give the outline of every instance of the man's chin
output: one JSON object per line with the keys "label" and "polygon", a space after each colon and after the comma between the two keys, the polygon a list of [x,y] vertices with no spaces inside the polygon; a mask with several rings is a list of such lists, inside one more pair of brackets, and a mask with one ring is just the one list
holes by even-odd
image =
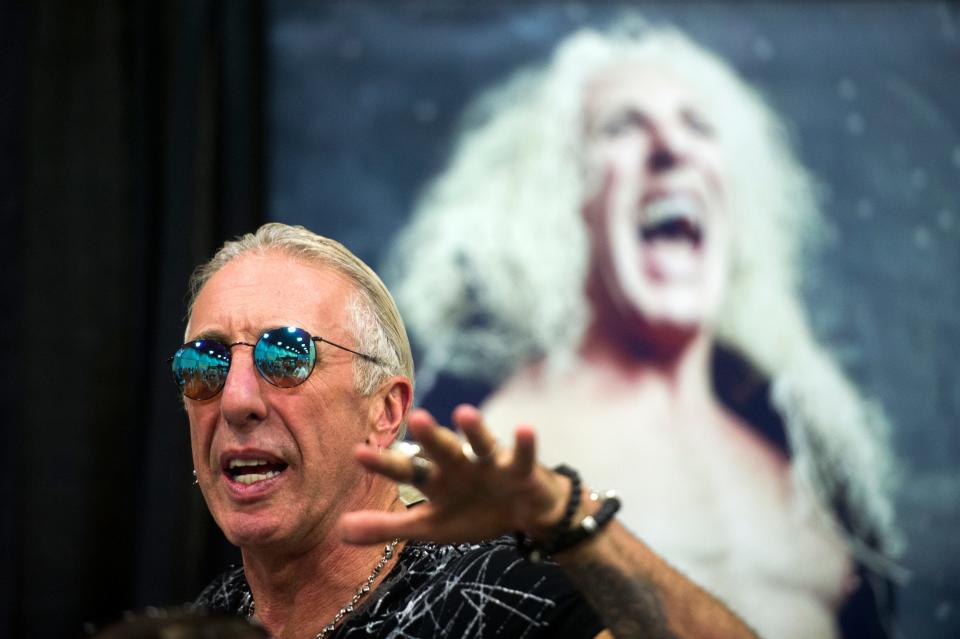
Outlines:
{"label": "man's chin", "polygon": [[231,544],[243,548],[268,547],[279,543],[286,535],[280,519],[262,514],[231,513],[218,522],[221,529],[227,539]]}
{"label": "man's chin", "polygon": [[661,334],[670,338],[693,334],[712,324],[713,317],[712,306],[702,291],[663,291],[656,295],[649,295],[628,299],[623,312],[629,319],[630,323],[641,327],[654,335]]}

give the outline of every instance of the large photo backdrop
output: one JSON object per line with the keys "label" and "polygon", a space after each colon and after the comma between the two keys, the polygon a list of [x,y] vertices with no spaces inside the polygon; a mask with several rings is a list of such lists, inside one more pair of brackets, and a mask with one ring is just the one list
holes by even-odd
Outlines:
{"label": "large photo backdrop", "polygon": [[[467,107],[477,95],[524,67],[544,64],[560,39],[585,26],[605,27],[632,8],[653,24],[671,23],[730,63],[786,121],[793,147],[814,178],[816,198],[825,217],[814,252],[805,255],[801,285],[812,329],[866,399],[880,405],[889,423],[899,477],[896,500],[897,520],[905,536],[897,596],[898,626],[906,637],[954,637],[960,633],[960,544],[955,533],[960,522],[960,288],[960,94],[960,15],[950,3],[645,3],[629,6],[617,3],[305,2],[270,2],[267,19],[268,135],[268,215],[273,220],[300,224],[338,239],[371,264],[383,266],[428,184],[445,168]],[[482,402],[503,379],[438,374],[422,360],[430,345],[414,334],[419,367],[429,378],[418,380],[417,402],[443,416],[458,401]]]}

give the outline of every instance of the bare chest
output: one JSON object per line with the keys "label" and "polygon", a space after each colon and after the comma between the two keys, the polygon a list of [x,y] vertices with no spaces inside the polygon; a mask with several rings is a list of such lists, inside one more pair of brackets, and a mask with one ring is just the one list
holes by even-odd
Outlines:
{"label": "bare chest", "polygon": [[648,545],[689,576],[722,598],[765,635],[788,637],[788,629],[778,627],[784,615],[804,617],[802,636],[832,636],[833,610],[843,598],[851,568],[844,545],[822,510],[792,487],[787,459],[753,434],[747,425],[726,419],[683,424],[657,411],[645,410],[643,402],[585,398],[572,394],[533,397],[513,392],[496,397],[488,416],[502,441],[519,421],[537,425],[540,455],[547,464],[566,462],[579,469],[586,483],[597,488],[615,488],[625,503],[619,519]]}

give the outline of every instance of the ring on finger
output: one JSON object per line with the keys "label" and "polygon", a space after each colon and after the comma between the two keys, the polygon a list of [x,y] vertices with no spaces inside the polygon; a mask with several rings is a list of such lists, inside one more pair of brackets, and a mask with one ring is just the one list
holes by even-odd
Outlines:
{"label": "ring on finger", "polygon": [[491,463],[494,459],[498,448],[495,446],[487,453],[481,456],[478,456],[468,441],[464,441],[462,445],[462,452],[468,461],[474,464],[485,465]]}
{"label": "ring on finger", "polygon": [[429,479],[433,466],[432,462],[422,457],[415,456],[411,458],[412,470],[411,484],[418,487],[423,485]]}

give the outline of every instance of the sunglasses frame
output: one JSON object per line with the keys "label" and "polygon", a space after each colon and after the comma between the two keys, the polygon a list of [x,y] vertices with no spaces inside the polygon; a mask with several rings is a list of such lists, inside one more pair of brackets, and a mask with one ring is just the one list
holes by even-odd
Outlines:
{"label": "sunglasses frame", "polygon": [[[189,347],[194,349],[193,344],[199,341],[211,341],[219,344],[224,347],[230,358],[228,362],[227,371],[228,374],[232,363],[232,349],[236,346],[246,346],[255,350],[257,346],[266,336],[275,331],[294,329],[301,332],[317,345],[325,343],[379,365],[384,365],[379,359],[373,356],[347,347],[320,336],[311,335],[308,330],[295,326],[280,326],[263,331],[259,339],[253,343],[241,341],[226,343],[214,338],[197,338],[181,344],[176,350],[173,356],[168,357],[166,361],[170,367],[171,376],[181,395],[195,401],[206,401],[215,397],[221,393],[226,383],[226,375],[224,375],[223,382],[216,391],[208,397],[202,398],[193,398],[186,395],[173,369],[173,363],[178,353],[183,349]],[[279,386],[262,371],[254,356],[254,366],[259,376],[273,386],[279,388],[294,388],[304,383],[310,376],[316,367],[317,357],[315,352],[310,370],[302,380],[291,386]]]}

